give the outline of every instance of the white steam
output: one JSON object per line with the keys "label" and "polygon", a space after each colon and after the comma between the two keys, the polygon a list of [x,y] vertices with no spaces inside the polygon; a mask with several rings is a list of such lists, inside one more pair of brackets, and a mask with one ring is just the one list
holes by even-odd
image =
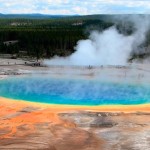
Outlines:
{"label": "white steam", "polygon": [[46,60],[45,63],[47,65],[73,65],[86,66],[90,65],[94,66],[103,65],[126,65],[130,56],[131,52],[140,53],[140,51],[138,47],[145,41],[145,37],[147,32],[149,28],[149,21],[145,16],[144,18],[137,16],[139,17],[132,17],[128,19],[133,22],[136,30],[133,34],[129,36],[119,33],[115,26],[109,28],[102,32],[94,31],[92,31],[89,37],[89,39],[85,40],[80,40],[75,48],[76,52],[74,53],[70,56],[65,58],[57,57],[57,56],[50,60]]}
{"label": "white steam", "polygon": [[91,34],[88,40],[83,40],[78,42],[78,44],[76,48],[77,51],[71,56],[70,57],[71,63],[74,65],[112,65],[125,64],[128,57],[129,57],[131,50],[133,41],[133,37],[131,36],[125,36],[119,33],[115,27],[112,27],[108,29],[100,33],[101,32],[93,31]]}

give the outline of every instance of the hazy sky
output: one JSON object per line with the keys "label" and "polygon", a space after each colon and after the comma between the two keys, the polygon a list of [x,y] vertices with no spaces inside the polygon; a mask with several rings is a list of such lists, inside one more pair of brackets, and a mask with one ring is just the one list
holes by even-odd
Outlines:
{"label": "hazy sky", "polygon": [[136,14],[143,13],[150,13],[150,0],[0,0],[0,13],[6,13],[4,14],[13,13],[34,13],[53,14],[63,14],[67,15],[78,14],[86,15],[87,14],[113,14],[111,13],[120,14],[124,13],[127,14],[132,13]]}

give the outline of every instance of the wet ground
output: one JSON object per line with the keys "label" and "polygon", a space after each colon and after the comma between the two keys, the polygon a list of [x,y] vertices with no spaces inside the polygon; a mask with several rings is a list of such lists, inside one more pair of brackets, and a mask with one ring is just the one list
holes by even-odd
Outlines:
{"label": "wet ground", "polygon": [[64,114],[60,114],[60,116],[69,120],[71,120],[77,124],[78,126],[84,130],[94,133],[98,138],[103,140],[105,141],[103,149],[106,150],[142,150],[140,149],[149,150],[150,148],[150,113],[127,113],[129,114],[121,113],[116,113],[96,112],[75,112],[77,113],[72,113],[68,114],[68,113]]}
{"label": "wet ground", "polygon": [[54,112],[52,108],[49,107],[45,108],[39,106],[27,105],[21,104],[17,102],[13,102],[9,103],[1,103],[0,106],[0,149],[3,150],[142,150],[149,150],[150,146],[150,113],[138,112],[134,113],[110,112],[98,112],[82,111]]}

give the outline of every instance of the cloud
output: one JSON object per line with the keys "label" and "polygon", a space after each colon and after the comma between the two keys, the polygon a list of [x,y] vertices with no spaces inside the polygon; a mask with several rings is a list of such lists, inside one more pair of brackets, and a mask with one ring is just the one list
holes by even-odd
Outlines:
{"label": "cloud", "polygon": [[84,15],[89,14],[118,14],[123,13],[127,14],[134,13],[132,14],[146,13],[150,12],[150,5],[149,0],[83,0],[34,0],[20,0],[22,1],[14,0],[0,0],[0,13],[34,13],[53,14],[63,14],[67,15],[76,14],[80,14]]}

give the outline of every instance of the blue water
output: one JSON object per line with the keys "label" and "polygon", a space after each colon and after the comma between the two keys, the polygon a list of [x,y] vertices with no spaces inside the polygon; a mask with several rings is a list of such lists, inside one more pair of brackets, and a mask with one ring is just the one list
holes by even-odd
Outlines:
{"label": "blue water", "polygon": [[122,83],[105,82],[98,80],[94,80],[72,79],[59,79],[47,77],[23,77],[21,78],[9,78],[5,80],[0,81],[0,96],[2,96],[8,98],[37,102],[53,104],[58,104],[81,105],[116,105],[120,104],[124,105],[128,105],[143,104],[150,103],[150,85]]}

